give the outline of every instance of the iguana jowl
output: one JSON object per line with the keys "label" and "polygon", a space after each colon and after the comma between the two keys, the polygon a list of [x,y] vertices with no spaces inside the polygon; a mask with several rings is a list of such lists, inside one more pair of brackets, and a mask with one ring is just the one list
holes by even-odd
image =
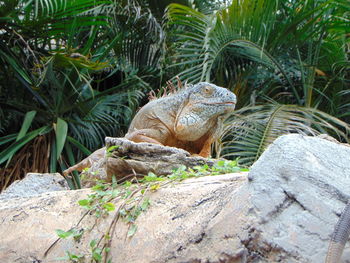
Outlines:
{"label": "iguana jowl", "polygon": [[[146,142],[160,144],[166,146],[181,148],[193,154],[197,154],[203,157],[209,157],[212,143],[220,135],[224,119],[234,110],[236,102],[236,95],[224,88],[206,82],[202,82],[183,89],[173,94],[151,101],[139,110],[132,121],[125,138],[135,142]],[[65,176],[75,170],[81,171],[85,168],[90,167],[94,160],[101,158],[105,151],[104,148],[98,150],[77,164],[64,171]]]}
{"label": "iguana jowl", "polygon": [[186,88],[174,94],[150,102],[143,107],[135,116],[125,137],[135,142],[147,142],[160,144],[184,149],[193,154],[197,154],[203,157],[208,157],[210,153],[211,144],[220,134],[223,122],[227,115],[234,110],[236,102],[236,97],[233,93],[226,89],[206,82],[202,82]]}

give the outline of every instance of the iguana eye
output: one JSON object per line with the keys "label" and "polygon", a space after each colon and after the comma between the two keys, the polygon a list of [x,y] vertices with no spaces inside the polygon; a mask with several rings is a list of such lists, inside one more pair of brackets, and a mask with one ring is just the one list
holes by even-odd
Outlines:
{"label": "iguana eye", "polygon": [[212,87],[208,86],[205,86],[204,89],[204,93],[208,95],[211,95],[213,91]]}

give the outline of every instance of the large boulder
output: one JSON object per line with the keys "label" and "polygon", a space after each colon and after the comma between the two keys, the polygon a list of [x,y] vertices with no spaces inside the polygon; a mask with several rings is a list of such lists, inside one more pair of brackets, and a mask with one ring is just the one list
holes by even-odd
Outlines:
{"label": "large boulder", "polygon": [[[279,138],[270,146],[253,166],[248,176],[249,180],[248,184],[252,208],[255,215],[258,220],[256,229],[267,243],[269,248],[280,250],[290,255],[294,255],[294,262],[324,262],[330,236],[338,219],[350,196],[350,146],[315,137],[309,137],[298,135],[287,135]],[[350,251],[348,247],[344,251],[344,258],[350,259]]]}
{"label": "large boulder", "polygon": [[[295,135],[287,135],[276,140],[253,166],[249,174],[241,173],[187,179],[182,182],[163,187],[150,194],[151,205],[148,210],[142,213],[136,220],[137,230],[133,237],[127,237],[129,226],[122,221],[117,222],[112,238],[111,250],[112,262],[324,262],[330,236],[350,193],[350,183],[347,177],[350,175],[350,147],[318,138]],[[100,237],[113,220],[115,211],[105,218],[96,219],[77,204],[77,200],[85,198],[91,192],[90,188],[85,190],[44,193],[35,197],[10,199],[0,203],[0,262],[53,262],[57,257],[61,257],[68,251],[77,254],[90,254],[89,242]],[[76,225],[84,214],[87,214],[77,227],[87,229],[80,241],[62,240],[55,243],[44,258],[43,254],[57,238],[55,229],[68,229]],[[350,259],[350,249],[346,247],[343,259]]]}

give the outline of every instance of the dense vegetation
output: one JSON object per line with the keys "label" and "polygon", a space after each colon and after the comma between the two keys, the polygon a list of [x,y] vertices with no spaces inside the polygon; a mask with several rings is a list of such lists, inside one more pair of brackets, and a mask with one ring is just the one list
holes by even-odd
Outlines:
{"label": "dense vegetation", "polygon": [[242,163],[250,164],[257,159],[269,143],[282,134],[296,132],[307,134],[327,133],[348,143],[350,108],[350,4],[348,0],[253,0],[214,1],[96,0],[6,0],[0,2],[0,189],[29,171],[42,172],[62,171],[102,145],[105,136],[123,136],[137,108],[147,101],[147,92],[161,88],[169,80],[175,81],[176,77],[189,82],[209,81],[232,90],[238,97],[237,111],[226,123],[224,134],[215,146],[215,154],[233,158],[239,157]]}

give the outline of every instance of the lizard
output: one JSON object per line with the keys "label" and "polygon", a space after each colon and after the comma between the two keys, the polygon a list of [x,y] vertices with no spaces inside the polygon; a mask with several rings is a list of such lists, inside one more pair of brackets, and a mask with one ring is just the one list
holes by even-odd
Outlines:
{"label": "lizard", "polygon": [[[210,156],[211,149],[211,145],[221,134],[224,121],[234,109],[236,104],[236,95],[227,89],[207,82],[201,82],[194,85],[189,85],[172,94],[149,102],[138,111],[134,117],[125,136],[125,138],[134,142],[147,142],[167,146],[181,148],[193,155],[197,155],[206,158]],[[94,153],[81,162],[64,171],[64,176],[75,170],[81,171],[85,168],[91,166],[91,159],[93,159]],[[101,149],[95,152],[101,155]]]}
{"label": "lizard", "polygon": [[325,263],[336,263],[340,262],[340,261],[345,245],[349,238],[350,232],[350,200],[345,207],[335,227],[330,241]]}

